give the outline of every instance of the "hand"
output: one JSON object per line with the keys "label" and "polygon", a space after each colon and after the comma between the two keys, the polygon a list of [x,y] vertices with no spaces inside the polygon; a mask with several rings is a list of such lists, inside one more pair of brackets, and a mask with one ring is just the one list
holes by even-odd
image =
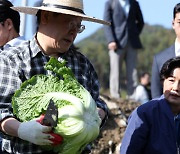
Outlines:
{"label": "hand", "polygon": [[108,49],[111,50],[115,51],[117,49],[117,45],[116,42],[112,42],[108,44]]}
{"label": "hand", "polygon": [[44,126],[40,124],[40,123],[35,120],[31,120],[31,121],[21,123],[18,129],[18,137],[26,141],[28,141],[34,144],[39,145],[49,145],[53,143],[53,142],[48,139],[54,138],[54,137],[47,133],[50,132],[52,128],[48,126]]}
{"label": "hand", "polygon": [[103,109],[99,108],[97,108],[99,116],[101,119],[102,121],[104,119],[106,114]]}
{"label": "hand", "polygon": [[39,121],[42,120],[42,115],[40,118],[36,119],[26,122],[21,123],[18,129],[18,137],[22,139],[30,142],[37,145],[56,145],[61,143],[63,139],[62,138],[62,137],[58,135],[51,132],[52,128],[53,127],[47,126],[45,126],[41,125]]}
{"label": "hand", "polygon": [[[54,137],[55,138],[48,139],[53,142],[53,145],[57,145],[62,143],[63,139],[62,136],[59,135],[54,133],[52,131],[48,133],[50,134],[50,135]],[[43,125],[44,114],[43,114],[38,118],[40,119],[36,120],[38,122]]]}

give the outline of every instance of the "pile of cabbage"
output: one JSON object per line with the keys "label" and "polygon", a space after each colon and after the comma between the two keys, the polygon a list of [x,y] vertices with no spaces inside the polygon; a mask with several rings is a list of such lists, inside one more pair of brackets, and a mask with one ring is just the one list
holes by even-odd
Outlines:
{"label": "pile of cabbage", "polygon": [[59,61],[55,58],[51,58],[45,66],[47,70],[54,72],[55,75],[35,75],[30,79],[22,83],[20,89],[16,91],[12,99],[13,112],[18,119],[23,122],[31,120],[38,117],[46,111],[51,98],[55,103],[58,108],[58,122],[57,126],[52,131],[60,135],[64,138],[62,145],[52,146],[48,146],[48,149],[63,154],[80,154],[87,144],[94,140],[98,136],[99,132],[99,128],[101,120],[98,114],[95,102],[88,91],[77,81],[71,69],[65,66],[66,62],[63,60]]}

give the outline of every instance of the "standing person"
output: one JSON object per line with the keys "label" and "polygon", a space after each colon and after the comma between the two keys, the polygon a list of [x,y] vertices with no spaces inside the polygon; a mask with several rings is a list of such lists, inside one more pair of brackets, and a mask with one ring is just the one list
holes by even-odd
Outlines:
{"label": "standing person", "polygon": [[172,26],[175,32],[176,36],[175,43],[166,49],[162,51],[161,52],[156,54],[153,59],[152,70],[151,87],[151,92],[152,98],[155,98],[161,96],[163,91],[162,88],[162,82],[161,84],[159,75],[161,68],[165,61],[176,56],[180,56],[180,23],[179,25],[180,19],[180,3],[179,3],[175,5],[173,12],[173,17]]}
{"label": "standing person", "polygon": [[21,43],[24,39],[24,37],[19,35],[20,27],[20,16],[19,12],[12,9],[11,8],[13,5],[10,1],[6,0],[0,0],[0,46],[2,50],[3,50],[12,46],[15,46]]}
{"label": "standing person", "polygon": [[150,76],[148,72],[144,72],[140,74],[140,84],[136,87],[135,91],[134,96],[133,95],[135,101],[140,102],[142,104],[143,104],[149,101],[150,99],[151,101],[151,97],[150,84]]}
{"label": "standing person", "polygon": [[122,62],[124,58],[126,65],[127,88],[127,93],[129,97],[133,94],[134,90],[137,85],[137,73],[136,69],[137,57],[137,49],[143,48],[142,47],[139,36],[143,28],[144,24],[143,18],[138,2],[135,0],[108,0],[105,4],[104,15],[104,20],[111,22],[111,26],[105,26],[104,28],[108,44],[109,53],[110,61],[110,93],[111,97],[115,98],[119,98],[120,96],[119,89],[119,80],[121,72]]}
{"label": "standing person", "polygon": [[122,142],[120,152],[122,154],[180,154],[180,57],[176,57],[171,59],[164,63],[160,72],[160,78],[163,83],[163,95],[159,98],[148,102],[140,106],[133,111],[128,121],[128,125],[125,132]]}
{"label": "standing person", "polygon": [[[11,8],[13,5],[10,1],[6,0],[0,0],[0,52],[2,52],[4,50],[9,48],[10,47],[15,46],[21,43],[24,39],[25,38],[19,35],[20,25],[20,16],[19,12],[12,9]],[[0,138],[0,147],[2,140],[0,136]],[[0,153],[2,153],[1,148],[0,149]]]}
{"label": "standing person", "polygon": [[[50,57],[55,57],[59,59],[63,59],[67,61],[67,66],[71,68],[76,78],[90,93],[97,104],[97,109],[103,124],[107,116],[107,107],[105,103],[99,99],[99,83],[97,75],[92,65],[86,57],[79,52],[72,49],[70,49],[78,33],[81,33],[86,27],[80,23],[85,20],[103,24],[108,24],[110,23],[85,15],[83,8],[83,0],[43,0],[42,6],[38,7],[13,7],[14,10],[30,14],[36,14],[38,23],[38,30],[31,40],[29,40],[16,47],[9,48],[8,52],[2,52],[0,55],[0,72],[1,76],[0,81],[0,114],[1,112],[0,121],[0,130],[4,133],[2,145],[3,151],[7,153],[23,154],[28,153],[38,154],[47,153],[38,145],[48,145],[54,143],[48,139],[54,140],[55,138],[49,133],[52,128],[48,126],[44,126],[35,120],[24,122],[18,121],[13,115],[11,101],[13,95],[16,90],[20,88],[21,84],[26,80],[37,74],[50,74],[50,71],[45,70],[44,65],[49,61]],[[49,153],[54,154],[51,151]]]}

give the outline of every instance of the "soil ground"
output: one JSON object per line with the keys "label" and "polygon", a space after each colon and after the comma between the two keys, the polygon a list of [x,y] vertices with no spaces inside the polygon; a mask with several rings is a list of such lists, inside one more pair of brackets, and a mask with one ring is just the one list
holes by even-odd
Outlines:
{"label": "soil ground", "polygon": [[102,99],[107,103],[109,110],[109,115],[108,119],[106,123],[102,129],[98,138],[93,142],[92,147],[91,154],[119,154],[119,150],[122,138],[123,138],[124,132],[126,128],[127,120],[130,114],[136,107],[140,105],[140,103],[135,102],[128,100],[113,100],[111,99],[107,96],[101,96]]}

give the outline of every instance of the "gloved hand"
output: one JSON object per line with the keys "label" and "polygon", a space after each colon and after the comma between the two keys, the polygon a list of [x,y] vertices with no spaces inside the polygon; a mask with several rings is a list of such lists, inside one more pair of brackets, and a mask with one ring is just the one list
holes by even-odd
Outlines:
{"label": "gloved hand", "polygon": [[61,143],[63,139],[62,138],[62,137],[58,135],[51,132],[52,128],[53,127],[47,126],[45,126],[40,124],[40,119],[42,122],[42,118],[45,118],[41,116],[40,118],[36,119],[26,122],[21,123],[18,129],[18,137],[22,139],[30,142],[37,145],[52,145],[50,144],[56,145]]}
{"label": "gloved hand", "polygon": [[[54,143],[51,144],[56,145],[61,144],[63,140],[62,136],[61,136],[57,134],[53,133],[53,131],[52,131],[47,134],[49,134],[55,138],[53,138],[48,139]],[[42,114],[38,120],[36,121],[39,122],[41,124],[43,124],[44,115]]]}

